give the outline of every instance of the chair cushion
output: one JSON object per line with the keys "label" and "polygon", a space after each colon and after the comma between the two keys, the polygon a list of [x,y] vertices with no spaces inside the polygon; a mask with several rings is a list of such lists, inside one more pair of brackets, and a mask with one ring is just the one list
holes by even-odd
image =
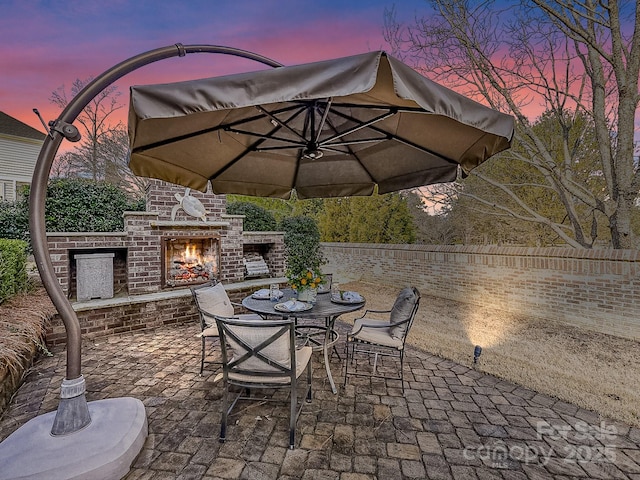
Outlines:
{"label": "chair cushion", "polygon": [[[195,291],[199,308],[210,314],[219,316],[230,317],[234,315],[234,308],[222,283],[217,283],[216,285],[209,287],[199,289]],[[215,320],[212,317],[204,316],[205,324],[210,325],[215,324]]]}
{"label": "chair cushion", "polygon": [[[400,292],[397,297],[391,310],[389,319],[390,323],[394,323],[407,320],[410,318],[414,307],[418,299],[411,287],[405,287]],[[391,327],[391,337],[402,340],[405,336],[408,328],[408,322],[399,326]]]}
{"label": "chair cushion", "polygon": [[362,342],[390,347],[400,349],[404,348],[402,340],[396,338],[391,335],[391,330],[386,320],[377,320],[364,318],[360,318],[355,321],[351,334],[352,338]]}
{"label": "chair cushion", "polygon": [[[281,376],[267,377],[256,375],[249,375],[237,373],[230,373],[228,378],[232,381],[263,384],[267,383],[272,384],[286,384],[290,383],[290,376]],[[313,351],[312,347],[306,346],[296,350],[296,378],[299,378],[304,371],[311,358],[311,355]],[[223,378],[223,373],[219,373],[214,380],[214,383]]]}

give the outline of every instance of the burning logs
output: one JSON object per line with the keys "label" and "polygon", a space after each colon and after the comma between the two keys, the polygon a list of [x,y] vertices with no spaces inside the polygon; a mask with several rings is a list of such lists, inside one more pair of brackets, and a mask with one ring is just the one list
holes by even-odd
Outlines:
{"label": "burning logs", "polygon": [[173,261],[173,267],[170,272],[170,276],[169,281],[173,280],[178,281],[208,281],[211,276],[211,272],[207,271],[204,265],[198,263],[194,264],[181,261]]}

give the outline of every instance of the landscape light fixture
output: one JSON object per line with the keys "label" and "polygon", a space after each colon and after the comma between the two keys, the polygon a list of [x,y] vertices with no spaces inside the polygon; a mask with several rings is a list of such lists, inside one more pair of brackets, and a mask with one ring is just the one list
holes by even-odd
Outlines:
{"label": "landscape light fixture", "polygon": [[477,364],[478,359],[480,356],[482,352],[482,347],[478,345],[476,345],[474,349],[474,354],[473,363],[476,364]]}

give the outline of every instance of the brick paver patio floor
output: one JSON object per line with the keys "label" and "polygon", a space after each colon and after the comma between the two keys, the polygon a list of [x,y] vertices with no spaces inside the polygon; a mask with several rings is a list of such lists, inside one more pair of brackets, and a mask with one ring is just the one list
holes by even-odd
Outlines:
{"label": "brick paver patio floor", "polygon": [[[126,479],[337,479],[341,480],[390,479],[640,479],[640,430],[602,417],[594,413],[412,348],[407,353],[405,380],[410,381],[403,397],[399,381],[354,377],[336,396],[331,393],[319,353],[314,355],[314,402],[305,405],[298,424],[298,448],[288,450],[287,405],[248,403],[237,406],[224,444],[218,443],[221,387],[213,382],[216,366],[211,366],[199,377],[199,341],[195,325],[168,326],[155,331],[105,338],[83,345],[83,373],[86,379],[88,400],[127,396],[141,399],[146,407],[149,425],[149,438]],[[0,422],[0,440],[34,416],[54,410],[58,404],[58,391],[65,372],[65,352],[56,350],[55,356],[38,360]],[[342,386],[342,361],[335,356],[330,360],[337,383]],[[384,368],[396,368],[393,360],[386,360]]]}

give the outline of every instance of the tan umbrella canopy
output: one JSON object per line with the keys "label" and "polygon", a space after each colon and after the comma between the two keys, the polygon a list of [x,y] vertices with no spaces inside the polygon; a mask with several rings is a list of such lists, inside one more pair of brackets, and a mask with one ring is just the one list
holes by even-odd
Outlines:
{"label": "tan umbrella canopy", "polygon": [[379,193],[384,193],[455,180],[459,166],[466,174],[493,155],[510,147],[514,124],[512,117],[483,106],[430,80],[385,52],[373,52],[343,58],[240,74],[168,84],[132,87],[129,117],[131,152],[130,167],[136,175],[158,179],[204,191],[209,181],[215,194],[231,193],[288,199],[293,189],[300,198],[370,195],[377,184]]}

